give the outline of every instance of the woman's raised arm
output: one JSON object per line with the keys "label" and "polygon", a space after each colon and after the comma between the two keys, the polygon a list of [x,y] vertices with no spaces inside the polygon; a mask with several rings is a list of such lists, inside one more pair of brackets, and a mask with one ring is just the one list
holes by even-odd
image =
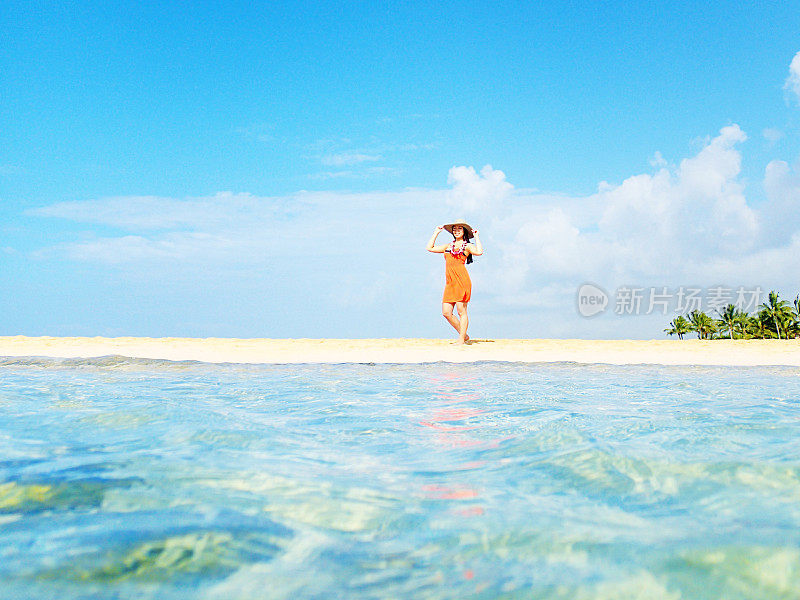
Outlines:
{"label": "woman's raised arm", "polygon": [[474,244],[471,243],[467,245],[467,248],[472,255],[479,256],[483,254],[483,250],[481,242],[479,238],[478,231],[473,229],[473,234],[475,242]]}
{"label": "woman's raised arm", "polygon": [[443,245],[437,246],[434,245],[437,237],[439,233],[443,230],[443,226],[437,226],[432,235],[426,247],[429,252],[439,253],[443,253],[447,247],[447,245]]}

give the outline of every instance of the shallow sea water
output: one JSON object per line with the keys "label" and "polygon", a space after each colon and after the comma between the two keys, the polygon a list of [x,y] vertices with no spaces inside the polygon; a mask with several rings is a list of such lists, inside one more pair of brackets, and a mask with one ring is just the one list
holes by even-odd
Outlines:
{"label": "shallow sea water", "polygon": [[793,368],[736,368],[483,363],[411,365],[217,365],[109,358],[93,360],[0,359],[0,598],[393,598],[735,599],[800,598],[800,370]]}

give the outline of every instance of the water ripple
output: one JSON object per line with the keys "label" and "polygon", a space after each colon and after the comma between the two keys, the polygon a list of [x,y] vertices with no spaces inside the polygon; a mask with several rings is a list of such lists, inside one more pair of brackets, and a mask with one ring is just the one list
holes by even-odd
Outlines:
{"label": "water ripple", "polygon": [[0,597],[229,598],[415,597],[648,598],[800,598],[800,380],[798,369],[481,363],[457,365],[214,365],[106,357],[102,359],[0,359]]}

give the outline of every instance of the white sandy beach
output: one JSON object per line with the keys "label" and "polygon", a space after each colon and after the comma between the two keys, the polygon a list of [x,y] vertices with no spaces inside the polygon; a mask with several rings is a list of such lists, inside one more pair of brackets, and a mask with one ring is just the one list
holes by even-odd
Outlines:
{"label": "white sandy beach", "polygon": [[497,361],[514,362],[562,362],[624,364],[706,365],[744,366],[761,365],[800,366],[800,340],[582,340],[578,339],[478,340],[467,346],[453,345],[451,340],[429,339],[234,339],[230,338],[46,337],[0,336],[0,357],[23,357],[86,358],[116,355],[126,357],[219,363],[257,363],[272,364],[305,363],[403,363]]}

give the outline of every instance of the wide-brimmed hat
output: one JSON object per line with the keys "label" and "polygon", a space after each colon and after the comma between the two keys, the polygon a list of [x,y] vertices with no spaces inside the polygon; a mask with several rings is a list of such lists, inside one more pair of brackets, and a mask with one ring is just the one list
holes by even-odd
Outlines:
{"label": "wide-brimmed hat", "polygon": [[443,225],[443,228],[449,232],[452,236],[452,230],[453,226],[458,225],[463,227],[467,235],[464,237],[473,237],[473,228],[462,219],[460,219],[451,223]]}

